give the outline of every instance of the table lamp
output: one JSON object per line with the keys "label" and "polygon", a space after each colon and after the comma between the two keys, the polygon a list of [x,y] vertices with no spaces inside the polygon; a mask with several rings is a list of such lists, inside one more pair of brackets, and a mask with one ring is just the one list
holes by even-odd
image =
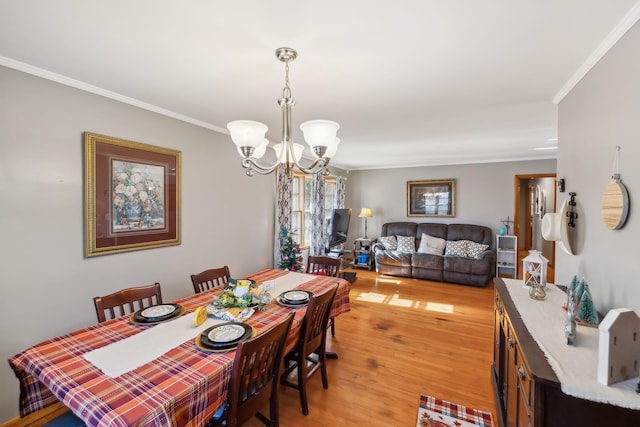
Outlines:
{"label": "table lamp", "polygon": [[367,239],[367,218],[373,217],[373,215],[371,210],[372,209],[363,207],[358,216],[365,219],[365,229],[364,238]]}

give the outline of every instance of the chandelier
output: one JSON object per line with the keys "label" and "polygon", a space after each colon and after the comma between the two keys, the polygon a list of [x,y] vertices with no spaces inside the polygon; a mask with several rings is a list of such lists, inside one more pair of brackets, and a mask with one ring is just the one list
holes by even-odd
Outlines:
{"label": "chandelier", "polygon": [[326,176],[329,172],[327,166],[336,152],[340,140],[336,136],[340,124],[327,120],[313,120],[304,122],[300,126],[305,140],[311,149],[314,159],[312,163],[306,167],[300,164],[304,146],[293,142],[291,134],[291,119],[292,109],[295,105],[289,84],[289,63],[297,58],[297,53],[294,49],[283,47],[276,50],[275,54],[280,61],[285,63],[285,85],[278,103],[282,112],[282,135],[281,142],[273,146],[277,159],[273,165],[262,165],[258,161],[265,153],[269,141],[264,137],[269,127],[259,122],[248,120],[238,120],[227,123],[227,127],[239,153],[242,157],[242,166],[247,170],[246,174],[251,177],[254,171],[264,175],[271,173],[280,165],[284,165],[289,174],[295,167],[304,173],[313,175],[320,173]]}

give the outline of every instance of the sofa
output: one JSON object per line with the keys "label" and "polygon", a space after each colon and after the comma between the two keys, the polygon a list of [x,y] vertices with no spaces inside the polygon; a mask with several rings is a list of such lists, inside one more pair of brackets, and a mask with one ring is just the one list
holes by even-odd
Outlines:
{"label": "sofa", "polygon": [[419,223],[411,222],[391,222],[383,224],[378,242],[373,246],[376,271],[382,274],[462,284],[480,287],[485,287],[495,275],[496,255],[493,246],[493,233],[489,227],[467,224]]}

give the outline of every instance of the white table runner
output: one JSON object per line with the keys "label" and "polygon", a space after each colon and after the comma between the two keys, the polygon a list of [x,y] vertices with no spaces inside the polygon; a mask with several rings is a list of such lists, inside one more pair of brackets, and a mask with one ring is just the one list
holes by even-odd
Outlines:
{"label": "white table runner", "polygon": [[577,397],[633,409],[640,409],[640,396],[634,391],[639,378],[632,379],[609,386],[597,382],[598,345],[599,328],[577,325],[576,346],[567,345],[563,328],[567,314],[562,307],[567,295],[555,285],[549,284],[546,299],[541,301],[530,298],[528,294],[528,287],[523,287],[523,280],[503,279],[511,297],[528,330],[545,355],[561,384],[561,388],[564,393]]}
{"label": "white table runner", "polygon": [[[104,374],[114,378],[133,370],[157,358],[186,341],[193,339],[208,327],[224,322],[224,320],[208,317],[204,324],[197,326],[193,326],[193,314],[190,313],[176,319],[158,324],[140,333],[84,354],[84,358],[98,368],[102,370]],[[274,290],[272,293],[274,297],[299,285],[310,280],[310,275],[291,272],[273,280],[262,282],[265,287],[273,286]]]}

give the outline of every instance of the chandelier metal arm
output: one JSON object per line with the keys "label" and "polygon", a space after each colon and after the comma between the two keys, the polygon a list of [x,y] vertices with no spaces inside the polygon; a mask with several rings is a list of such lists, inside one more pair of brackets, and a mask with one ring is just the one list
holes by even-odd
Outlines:
{"label": "chandelier metal arm", "polygon": [[283,165],[290,175],[295,168],[306,174],[313,175],[320,173],[325,176],[329,174],[328,165],[331,158],[335,153],[336,146],[339,141],[335,134],[339,127],[337,123],[327,120],[312,120],[304,123],[300,126],[315,158],[311,165],[305,167],[299,161],[302,149],[300,145],[292,142],[291,122],[292,109],[295,105],[289,84],[289,63],[297,57],[297,52],[290,48],[280,48],[276,50],[276,55],[280,61],[285,63],[285,86],[278,102],[282,112],[282,134],[281,143],[276,145],[277,159],[273,165],[265,166],[256,161],[263,155],[266,145],[260,144],[268,127],[264,124],[247,120],[240,120],[228,123],[228,127],[242,157],[242,166],[247,170],[246,175],[251,176],[255,172],[265,175],[273,172],[279,165]]}

